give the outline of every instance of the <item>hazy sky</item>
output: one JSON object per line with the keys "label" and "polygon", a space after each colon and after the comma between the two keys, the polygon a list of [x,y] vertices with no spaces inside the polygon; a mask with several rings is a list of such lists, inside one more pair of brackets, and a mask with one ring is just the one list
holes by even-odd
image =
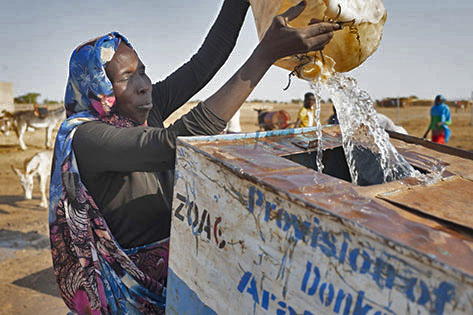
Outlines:
{"label": "hazy sky", "polygon": [[[42,98],[62,100],[67,76],[68,62],[72,50],[81,42],[108,32],[117,30],[128,37],[147,66],[148,73],[153,81],[161,80],[186,61],[197,50],[216,16],[223,0],[90,1],[86,0],[76,1],[11,1],[1,0],[0,11],[0,39],[1,43],[0,66],[0,81],[10,81],[14,83],[16,96],[33,91],[41,93]],[[380,47],[364,64],[352,73],[358,80],[361,87],[369,92],[373,98],[416,95],[425,98],[431,98],[440,91],[448,98],[470,98],[473,90],[473,36],[472,32],[473,0],[384,0],[388,17]],[[236,47],[230,59],[206,88],[196,95],[193,99],[205,99],[220,87],[248,57],[258,42],[253,17],[250,11],[247,17]],[[307,83],[296,79],[288,91],[282,91],[287,82],[288,71],[272,67],[249,98],[284,100],[299,98],[309,89]]]}

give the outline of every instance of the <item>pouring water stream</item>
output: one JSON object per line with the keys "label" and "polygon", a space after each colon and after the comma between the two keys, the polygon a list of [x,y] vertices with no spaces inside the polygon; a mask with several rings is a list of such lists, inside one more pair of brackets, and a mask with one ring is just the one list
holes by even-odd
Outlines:
{"label": "pouring water stream", "polygon": [[[419,177],[420,173],[413,168],[397,151],[389,140],[389,136],[379,124],[376,117],[376,112],[372,99],[367,92],[360,89],[356,80],[341,73],[336,73],[324,82],[323,86],[328,92],[336,109],[342,136],[342,143],[353,184],[359,184],[360,172],[368,171],[359,166],[363,164],[356,152],[358,149],[368,150],[376,156],[377,167],[382,169],[383,183],[408,177]],[[316,161],[318,172],[323,172],[322,157],[323,152],[322,141],[322,128],[320,120],[320,106],[322,83],[319,81],[310,83],[316,98],[316,108],[315,112],[316,132],[318,143]]]}

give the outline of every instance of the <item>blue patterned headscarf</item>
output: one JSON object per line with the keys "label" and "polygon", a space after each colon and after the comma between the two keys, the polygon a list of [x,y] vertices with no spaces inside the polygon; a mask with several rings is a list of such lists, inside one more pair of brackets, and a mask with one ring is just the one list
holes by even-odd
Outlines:
{"label": "blue patterned headscarf", "polygon": [[66,112],[68,117],[74,114],[84,111],[89,111],[101,117],[109,115],[115,103],[115,98],[112,84],[106,75],[105,68],[107,64],[113,57],[115,52],[122,41],[132,48],[132,44],[122,35],[117,32],[112,32],[102,37],[95,39],[84,44],[75,49],[70,59],[69,73],[69,77],[66,88],[65,101]]}

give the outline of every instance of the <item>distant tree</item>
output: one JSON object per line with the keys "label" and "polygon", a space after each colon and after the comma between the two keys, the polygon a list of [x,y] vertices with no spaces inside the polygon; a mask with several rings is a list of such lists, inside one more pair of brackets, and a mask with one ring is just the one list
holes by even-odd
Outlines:
{"label": "distant tree", "polygon": [[297,99],[291,99],[291,103],[295,103],[296,104],[304,102],[303,101],[303,100],[299,98]]}
{"label": "distant tree", "polygon": [[43,104],[48,105],[59,104],[59,102],[54,100],[44,99]]}
{"label": "distant tree", "polygon": [[417,99],[419,98],[415,95],[412,95],[408,97],[411,99]]}
{"label": "distant tree", "polygon": [[37,103],[37,101],[38,97],[42,94],[38,93],[31,92],[24,95],[19,96],[15,98],[14,97],[14,102],[20,104],[33,104]]}

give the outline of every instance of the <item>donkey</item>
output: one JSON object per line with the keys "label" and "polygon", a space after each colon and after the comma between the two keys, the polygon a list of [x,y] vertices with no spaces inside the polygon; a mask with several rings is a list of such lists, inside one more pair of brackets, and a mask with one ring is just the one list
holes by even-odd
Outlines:
{"label": "donkey", "polygon": [[15,132],[19,140],[19,143],[22,150],[26,150],[26,146],[23,140],[23,136],[27,129],[31,128],[36,129],[46,129],[46,135],[45,144],[48,149],[52,147],[52,132],[59,122],[65,118],[65,108],[60,108],[58,109],[49,111],[43,111],[39,114],[38,110],[19,111],[12,114],[12,113],[4,112],[4,117],[10,119],[12,128]]}
{"label": "donkey", "polygon": [[[12,118],[12,114],[5,110],[3,110],[0,114],[0,132],[6,136],[9,136],[10,132],[14,131]],[[31,132],[35,131],[35,129],[31,127],[27,127],[27,131],[31,131]]]}
{"label": "donkey", "polygon": [[12,168],[19,178],[21,186],[24,192],[25,199],[29,200],[32,198],[32,194],[34,182],[34,177],[37,176],[39,180],[41,195],[41,201],[39,205],[40,207],[47,208],[48,206],[48,202],[46,196],[46,189],[48,181],[48,178],[50,175],[53,153],[52,151],[42,151],[33,156],[32,158],[25,161],[25,174],[16,168],[11,165]]}

